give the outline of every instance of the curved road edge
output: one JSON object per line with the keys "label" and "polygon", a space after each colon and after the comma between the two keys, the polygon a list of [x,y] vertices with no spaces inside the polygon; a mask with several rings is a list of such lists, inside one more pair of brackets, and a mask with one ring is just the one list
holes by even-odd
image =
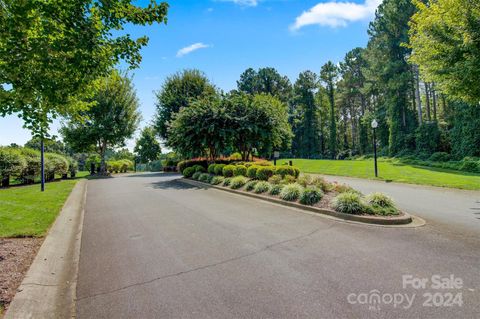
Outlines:
{"label": "curved road edge", "polygon": [[85,204],[86,199],[87,181],[83,179],[76,184],[46,237],[38,253],[29,269],[5,315],[4,319],[21,318],[67,318],[75,317],[75,310],[76,288]]}

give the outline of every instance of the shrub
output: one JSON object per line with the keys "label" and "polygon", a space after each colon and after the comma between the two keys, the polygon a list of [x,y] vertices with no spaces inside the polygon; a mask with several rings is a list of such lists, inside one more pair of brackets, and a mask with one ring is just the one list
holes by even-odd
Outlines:
{"label": "shrub", "polygon": [[214,174],[215,174],[215,168],[217,164],[210,164],[208,167],[207,171],[209,172],[207,173]]}
{"label": "shrub", "polygon": [[476,161],[470,160],[465,160],[465,158],[462,162],[460,169],[461,171],[470,172],[480,172],[480,165]]}
{"label": "shrub", "polygon": [[213,176],[210,182],[210,184],[214,185],[218,185],[224,182],[224,177],[222,176]]}
{"label": "shrub", "polygon": [[202,172],[196,172],[192,175],[192,179],[197,180],[198,180],[201,175],[202,175]]}
{"label": "shrub", "polygon": [[303,187],[299,184],[295,183],[293,184],[289,184],[285,186],[284,187],[280,193],[280,197],[284,200],[289,201],[296,201],[300,196],[303,191]]}
{"label": "shrub", "polygon": [[197,165],[193,166],[193,167],[195,171],[195,172],[199,172],[203,173],[207,171],[206,170],[205,167],[204,167],[200,165]]}
{"label": "shrub", "polygon": [[52,153],[45,153],[46,165],[45,164],[46,173],[50,175],[51,178],[49,179],[54,179],[54,175],[56,174],[61,175],[67,174],[68,170],[68,162],[66,158],[58,154]]}
{"label": "shrub", "polygon": [[271,177],[268,180],[269,183],[273,185],[277,185],[281,183],[282,181],[282,177],[279,175],[275,175]]}
{"label": "shrub", "polygon": [[214,173],[216,175],[223,175],[223,168],[227,165],[225,164],[215,164]]}
{"label": "shrub", "polygon": [[246,177],[242,176],[235,176],[237,177],[233,177],[230,183],[230,187],[233,189],[238,189],[245,185],[246,184],[248,180]]}
{"label": "shrub", "polygon": [[253,180],[250,181],[246,184],[245,189],[247,191],[252,191],[255,187],[258,182],[259,181]]}
{"label": "shrub", "polygon": [[361,197],[358,193],[350,192],[345,192],[338,195],[333,199],[332,203],[332,207],[337,211],[342,213],[351,214],[361,214],[369,211],[366,206],[363,202]]}
{"label": "shrub", "polygon": [[246,176],[247,171],[247,167],[243,165],[236,165],[234,171],[234,176]]}
{"label": "shrub", "polygon": [[366,197],[367,204],[369,204],[370,212],[377,215],[398,215],[399,211],[396,207],[392,199],[389,197],[381,193],[372,193]]}
{"label": "shrub", "polygon": [[230,177],[228,178],[224,178],[223,184],[221,185],[226,186],[230,186],[232,178]]}
{"label": "shrub", "polygon": [[333,183],[333,190],[334,190],[339,193],[355,193],[359,195],[361,195],[361,193],[348,185],[344,184]]}
{"label": "shrub", "polygon": [[195,168],[193,167],[188,167],[184,169],[182,173],[183,175],[184,176],[188,178],[193,176],[195,172]]}
{"label": "shrub", "polygon": [[22,171],[20,176],[24,184],[29,184],[34,182],[35,177],[40,176],[41,165],[40,160],[40,153],[39,151],[27,148],[23,148],[20,150],[26,162],[26,165]]}
{"label": "shrub", "polygon": [[198,165],[199,165],[205,168],[205,170],[208,166],[208,161],[203,159],[197,159],[195,160],[190,160],[180,161],[177,165],[178,170],[179,172],[183,172],[184,169],[188,167],[192,167]]}
{"label": "shrub", "polygon": [[2,147],[0,149],[0,180],[1,186],[5,187],[9,186],[9,182],[10,176],[16,175],[20,175],[26,166],[26,162],[20,151],[12,148]]}
{"label": "shrub", "polygon": [[311,184],[319,188],[324,192],[328,192],[334,189],[334,185],[328,182],[322,177],[316,176],[318,177],[314,177]]}
{"label": "shrub", "polygon": [[317,188],[305,188],[300,197],[300,203],[306,205],[313,205],[317,203],[324,197],[323,191]]}
{"label": "shrub", "polygon": [[206,173],[202,173],[198,178],[199,181],[203,182],[210,183],[212,176],[210,174]]}
{"label": "shrub", "polygon": [[225,165],[227,166],[223,167],[223,171],[222,172],[224,177],[233,177],[233,175],[235,167],[234,165]]}
{"label": "shrub", "polygon": [[256,174],[257,170],[259,167],[260,166],[253,165],[247,168],[247,177],[251,178],[252,179],[256,179]]}
{"label": "shrub", "polygon": [[281,165],[276,168],[275,173],[276,175],[280,175],[283,178],[288,175],[294,176],[295,174],[295,172],[292,166],[285,165]]}
{"label": "shrub", "polygon": [[256,172],[256,178],[259,180],[267,181],[273,174],[275,170],[275,167],[273,166],[261,166],[263,167],[259,167]]}
{"label": "shrub", "polygon": [[297,179],[297,182],[304,187],[306,187],[310,185],[312,185],[313,181],[313,177],[312,179],[311,175],[303,175]]}
{"label": "shrub", "polygon": [[296,178],[294,176],[288,175],[282,180],[282,184],[291,184],[296,182]]}
{"label": "shrub", "polygon": [[242,155],[240,153],[236,152],[236,153],[231,154],[229,157],[230,160],[234,161],[238,161],[242,160]]}
{"label": "shrub", "polygon": [[284,185],[279,184],[275,184],[274,186],[273,184],[269,192],[270,195],[279,195],[284,187]]}
{"label": "shrub", "polygon": [[430,156],[429,161],[438,162],[446,162],[450,160],[451,158],[450,154],[449,154],[445,152],[437,152],[435,153],[434,153]]}
{"label": "shrub", "polygon": [[260,193],[264,193],[269,191],[271,187],[271,184],[265,181],[259,181],[256,185],[254,189],[254,192],[260,194]]}

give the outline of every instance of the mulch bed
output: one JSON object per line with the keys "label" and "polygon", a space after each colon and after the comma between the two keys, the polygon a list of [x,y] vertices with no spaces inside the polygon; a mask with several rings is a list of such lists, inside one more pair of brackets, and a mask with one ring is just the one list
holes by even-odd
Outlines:
{"label": "mulch bed", "polygon": [[3,306],[6,309],[13,298],[16,292],[38,251],[43,241],[43,238],[0,238],[0,310]]}

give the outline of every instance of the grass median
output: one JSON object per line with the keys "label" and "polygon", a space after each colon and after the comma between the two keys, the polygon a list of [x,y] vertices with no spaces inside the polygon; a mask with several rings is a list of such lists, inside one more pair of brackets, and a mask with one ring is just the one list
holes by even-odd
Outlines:
{"label": "grass median", "polygon": [[40,185],[36,184],[35,185],[14,187],[0,190],[0,238],[13,237],[40,237],[44,236],[62,208],[73,188],[79,179],[57,181],[55,182],[47,183],[45,192],[40,192]]}
{"label": "grass median", "polygon": [[[415,166],[392,162],[382,161],[378,161],[379,176],[378,180],[382,180],[412,184],[427,185],[472,190],[480,190],[480,174],[448,170],[419,166]],[[375,179],[374,172],[374,160],[319,160],[297,159],[291,159],[295,165],[304,173],[345,176],[369,179]],[[279,163],[287,161],[282,159]]]}

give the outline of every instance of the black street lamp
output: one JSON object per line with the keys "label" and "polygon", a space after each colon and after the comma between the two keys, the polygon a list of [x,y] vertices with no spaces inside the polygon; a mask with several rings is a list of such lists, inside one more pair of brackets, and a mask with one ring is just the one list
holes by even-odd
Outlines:
{"label": "black street lamp", "polygon": [[375,173],[375,177],[378,177],[378,173],[377,158],[377,151],[376,132],[376,128],[378,127],[378,123],[375,118],[371,123],[371,126],[373,130],[373,138],[374,156],[374,161]]}

